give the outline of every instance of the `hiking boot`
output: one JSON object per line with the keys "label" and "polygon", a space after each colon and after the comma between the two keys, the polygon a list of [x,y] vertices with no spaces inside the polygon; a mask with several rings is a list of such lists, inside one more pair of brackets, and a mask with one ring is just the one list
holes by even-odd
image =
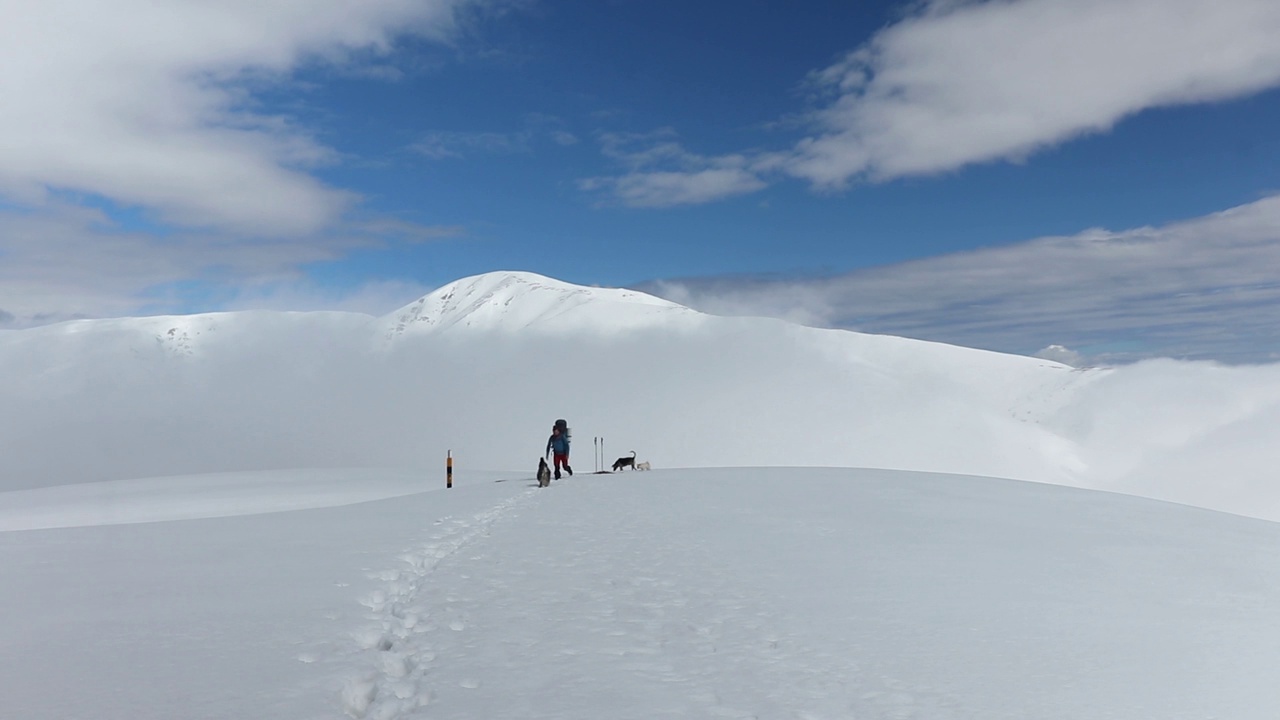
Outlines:
{"label": "hiking boot", "polygon": [[561,473],[557,470],[554,475],[554,479],[556,480],[560,480],[561,478]]}
{"label": "hiking boot", "polygon": [[565,464],[564,468],[570,477],[571,476],[573,475],[573,471],[571,467]]}

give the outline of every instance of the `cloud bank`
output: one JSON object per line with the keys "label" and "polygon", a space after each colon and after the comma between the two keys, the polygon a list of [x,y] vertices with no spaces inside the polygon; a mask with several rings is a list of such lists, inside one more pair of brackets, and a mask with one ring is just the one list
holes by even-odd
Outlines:
{"label": "cloud bank", "polygon": [[[623,291],[572,286],[523,273],[498,273],[461,280],[380,319],[352,313],[232,313],[90,321],[0,334],[0,490],[144,477],[305,467],[425,467],[433,478],[447,452],[472,469],[528,468],[531,473],[554,417],[568,417],[577,439],[575,467],[588,471],[596,437],[607,438],[605,461],[634,449],[662,467],[799,465],[890,468],[1016,478],[1127,492],[1273,519],[1280,518],[1280,491],[1273,478],[1280,451],[1280,364],[1251,367],[1155,360],[1113,369],[1077,371],[1046,361],[886,337],[808,329],[769,320],[708,317]],[[563,378],[550,402],[546,378]]]}
{"label": "cloud bank", "polygon": [[161,234],[123,229],[102,211],[59,202],[39,209],[0,214],[0,329],[30,327],[71,319],[146,314],[149,308],[184,308],[195,285],[208,286],[206,304],[234,309],[254,302],[283,309],[290,298],[311,309],[345,309],[383,312],[424,289],[413,286],[399,287],[405,294],[390,296],[398,287],[395,283],[375,283],[346,290],[324,290],[304,278],[300,265],[337,260],[353,250],[381,246],[390,241],[407,244],[429,242],[463,233],[458,227],[428,227],[387,220],[353,221],[326,233],[305,236],[266,238],[182,231]]}
{"label": "cloud bank", "polygon": [[1160,356],[1263,363],[1280,357],[1280,194],[1247,205],[1181,223],[1116,232],[1097,229],[1066,237],[1047,237],[1011,246],[976,250],[815,279],[713,278],[657,282],[643,288],[661,296],[712,313],[776,316],[810,324],[905,336],[1027,355],[1056,344],[1100,363]]}

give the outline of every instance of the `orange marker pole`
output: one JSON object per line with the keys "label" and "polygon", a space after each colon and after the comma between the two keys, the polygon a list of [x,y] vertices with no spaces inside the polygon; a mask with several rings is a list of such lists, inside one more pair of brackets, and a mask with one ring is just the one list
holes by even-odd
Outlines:
{"label": "orange marker pole", "polygon": [[446,467],[446,488],[452,488],[453,484],[453,462],[451,454],[451,450],[449,450],[447,454]]}

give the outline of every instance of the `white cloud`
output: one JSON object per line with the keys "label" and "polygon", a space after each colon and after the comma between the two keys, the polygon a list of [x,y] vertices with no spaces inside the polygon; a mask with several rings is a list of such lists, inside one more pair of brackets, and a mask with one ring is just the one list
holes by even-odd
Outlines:
{"label": "white cloud", "polygon": [[554,131],[552,134],[552,138],[555,143],[562,146],[569,146],[577,144],[579,141],[576,135],[566,131]]}
{"label": "white cloud", "polygon": [[696,204],[761,190],[765,185],[760,179],[740,168],[710,168],[692,172],[651,172],[635,173],[619,178],[614,186],[614,193],[628,205],[634,207],[665,207],[684,204]]}
{"label": "white cloud", "polygon": [[[321,62],[340,72],[394,77],[385,66],[397,37],[413,33],[446,44],[454,37],[457,12],[491,0],[313,0],[196,0],[162,3],[138,0],[98,3],[57,0],[30,2],[0,2],[0,287],[0,324],[26,326],[82,316],[99,317],[143,312],[152,307],[182,307],[171,288],[188,281],[224,286],[231,279],[251,284],[294,282],[301,264],[336,259],[352,249],[394,242],[418,242],[460,233],[460,229],[424,227],[392,219],[351,216],[355,194],[323,184],[309,171],[337,156],[289,117],[270,114],[254,101],[256,91],[292,82],[295,70]],[[139,215],[159,231],[126,229],[97,207]]]}
{"label": "white cloud", "polygon": [[442,40],[452,30],[454,11],[464,0],[370,0],[359,3],[323,0],[302,3],[283,0],[198,0],[180,3],[122,0],[111,3],[48,0],[0,3],[0,93],[5,107],[0,116],[0,196],[29,206],[46,202],[52,190],[102,196],[120,205],[147,209],[171,224],[265,235],[305,234],[325,228],[353,201],[352,195],[317,182],[304,168],[331,159],[332,152],[288,119],[256,112],[247,89],[254,83],[282,79],[304,63],[321,58],[349,63],[352,52],[387,52],[396,34],[411,32]]}
{"label": "white cloud", "polygon": [[1280,3],[1268,0],[1022,0],[1007,2],[961,2],[934,0],[922,12],[881,31],[869,43],[811,77],[812,85],[835,98],[814,116],[822,131],[798,144],[789,172],[820,185],[838,185],[863,174],[884,178],[949,170],[974,162],[1020,158],[1036,150],[1084,134],[1106,130],[1125,117],[1149,108],[1215,101],[1246,95],[1280,84]]}
{"label": "white cloud", "polygon": [[562,147],[577,144],[577,136],[563,129],[564,122],[558,117],[542,113],[530,113],[525,116],[521,130],[506,132],[448,131],[435,131],[426,133],[408,149],[432,159],[461,159],[476,155],[503,155],[532,153],[539,144],[549,143]]}
{"label": "white cloud", "polygon": [[375,281],[342,290],[320,286],[308,279],[291,279],[238,286],[235,295],[222,304],[226,310],[271,310],[292,311],[298,309],[355,312],[380,317],[396,310],[427,294],[435,288],[418,283],[398,280]]}
{"label": "white cloud", "polygon": [[673,139],[675,131],[666,128],[647,134],[604,133],[600,137],[603,153],[629,170],[621,176],[588,178],[579,182],[579,188],[588,191],[608,190],[624,204],[633,207],[664,207],[703,203],[758,191],[767,186],[752,166],[752,161],[745,155],[702,156],[687,151]]}
{"label": "white cloud", "polygon": [[391,309],[416,297],[412,288],[396,299],[391,289],[381,293],[382,305],[375,290],[361,287],[341,294],[319,292],[300,277],[297,268],[304,264],[338,259],[354,249],[381,247],[389,242],[422,243],[460,235],[464,230],[456,227],[430,227],[384,218],[344,223],[323,234],[269,239],[186,233],[162,236],[122,230],[100,211],[59,204],[38,210],[0,214],[0,327],[26,327],[82,317],[105,317],[142,314],[152,307],[183,311],[184,300],[174,287],[183,282],[203,282],[229,306],[246,307],[244,300],[253,297],[274,308],[298,310],[325,309]]}
{"label": "white cloud", "polygon": [[418,141],[410,146],[411,150],[432,159],[443,159],[450,158],[461,159],[475,153],[504,155],[511,154],[526,153],[531,151],[531,136],[527,133],[461,132],[438,131],[426,134]]}
{"label": "white cloud", "polygon": [[653,289],[664,297],[715,313],[780,316],[815,324],[912,337],[1027,354],[1051,344],[1063,344],[1096,361],[1166,356],[1245,361],[1273,361],[1280,346],[1280,194],[1226,211],[1158,228],[1142,228],[1120,232],[1092,230],[1073,236],[1043,238],[1011,246],[982,249],[864,270],[832,278],[787,280],[728,278],[656,283]]}
{"label": "white cloud", "polygon": [[[684,202],[705,202],[757,189],[784,174],[802,179],[821,189],[840,188],[857,179],[881,180],[949,171],[974,163],[1023,159],[1035,152],[1086,134],[1104,132],[1129,116],[1145,110],[1241,97],[1280,85],[1280,1],[1259,0],[929,0],[832,65],[812,72],[804,85],[816,98],[817,107],[806,115],[810,133],[785,151],[743,153],[744,167],[758,180],[720,194],[692,192],[680,196]],[[678,187],[683,173],[695,184],[704,167],[672,167],[654,182],[664,187]],[[646,182],[640,178],[610,184],[620,192]],[[670,142],[654,145],[655,153],[671,153]]]}
{"label": "white cloud", "polygon": [[1055,344],[1046,347],[1035,353],[1034,357],[1050,360],[1074,367],[1083,367],[1087,362],[1083,355],[1075,351],[1060,345]]}

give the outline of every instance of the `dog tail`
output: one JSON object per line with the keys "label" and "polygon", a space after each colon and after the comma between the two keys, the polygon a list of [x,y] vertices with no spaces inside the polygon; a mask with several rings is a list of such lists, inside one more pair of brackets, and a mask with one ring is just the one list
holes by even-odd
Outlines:
{"label": "dog tail", "polygon": [[636,451],[632,450],[631,452],[630,450],[633,459],[635,458],[637,454]]}

